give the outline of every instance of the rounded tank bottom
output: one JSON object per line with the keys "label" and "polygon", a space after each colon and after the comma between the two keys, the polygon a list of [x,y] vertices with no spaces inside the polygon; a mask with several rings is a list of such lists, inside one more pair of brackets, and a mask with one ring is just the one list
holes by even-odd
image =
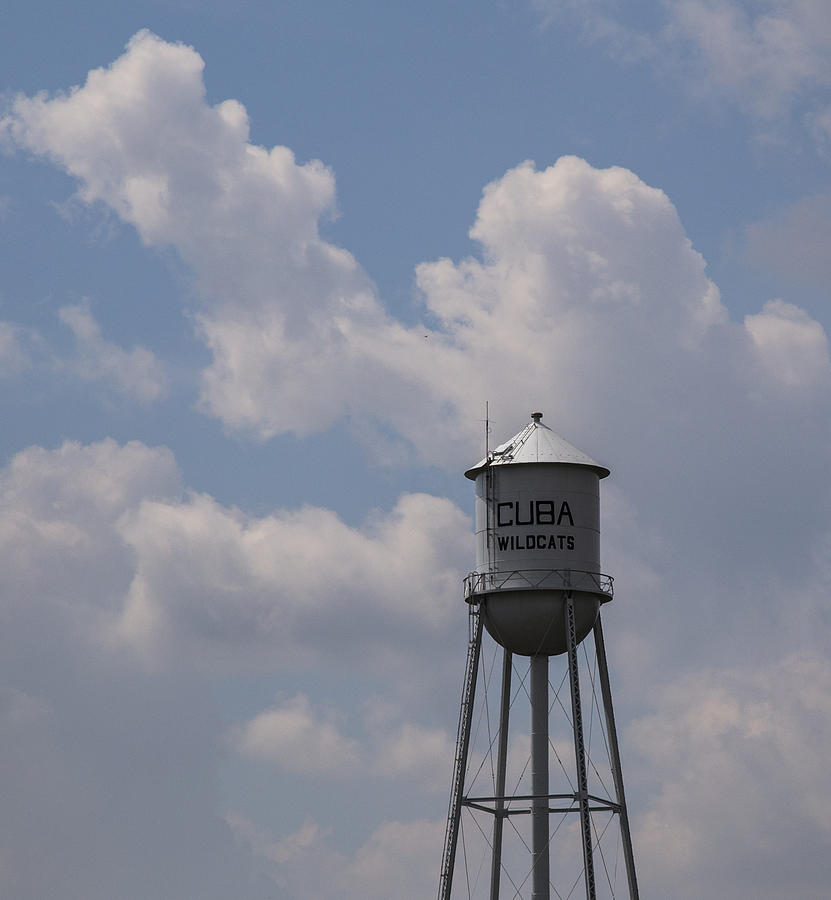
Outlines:
{"label": "rounded tank bottom", "polygon": [[[494,592],[483,598],[482,609],[484,625],[491,636],[504,647],[514,653],[527,656],[542,655],[553,656],[567,652],[565,613],[565,593],[560,591],[519,590]],[[592,629],[597,618],[601,597],[593,593],[573,591],[576,643],[582,641]]]}

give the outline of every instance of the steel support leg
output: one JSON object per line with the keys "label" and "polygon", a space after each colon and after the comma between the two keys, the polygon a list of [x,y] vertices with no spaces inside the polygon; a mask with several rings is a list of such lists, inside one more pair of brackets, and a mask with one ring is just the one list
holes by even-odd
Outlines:
{"label": "steel support leg", "polygon": [[638,900],[639,896],[627,809],[625,798],[618,742],[612,704],[612,698],[600,614],[598,614],[594,627],[594,634],[598,667],[611,760],[613,777],[616,794],[616,801],[619,806],[619,819],[622,843],[630,900]]}
{"label": "steel support leg", "polygon": [[587,771],[581,708],[575,624],[574,601],[571,593],[567,593],[565,599],[565,619],[572,707],[572,718],[578,785],[578,795],[583,849],[584,871],[587,900],[596,900],[596,892],[594,871],[591,826],[591,816],[589,808]]}
{"label": "steel support leg", "polygon": [[548,657],[543,655],[530,657],[531,741],[532,792],[533,796],[531,814],[532,824],[532,900],[549,900],[549,801],[548,742]]}
{"label": "steel support leg", "polygon": [[512,668],[512,654],[509,650],[503,649],[502,689],[501,694],[499,734],[496,779],[496,795],[493,831],[490,900],[499,900],[501,873],[501,859],[504,818],[508,733]]}
{"label": "steel support leg", "polygon": [[457,733],[456,753],[452,786],[438,894],[438,900],[450,900],[464,789],[464,781],[466,772],[476,683],[481,645],[483,622],[481,611],[477,610],[471,615],[475,618],[475,624],[468,648],[467,663]]}

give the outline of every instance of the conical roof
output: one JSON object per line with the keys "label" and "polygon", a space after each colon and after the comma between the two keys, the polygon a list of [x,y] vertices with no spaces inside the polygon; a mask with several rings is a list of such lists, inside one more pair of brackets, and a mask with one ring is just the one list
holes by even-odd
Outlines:
{"label": "conical roof", "polygon": [[488,456],[464,473],[466,477],[474,480],[481,470],[489,466],[538,463],[565,464],[590,467],[603,479],[610,474],[610,470],[595,461],[562,438],[541,422],[542,413],[533,413],[531,422],[512,438],[489,452]]}

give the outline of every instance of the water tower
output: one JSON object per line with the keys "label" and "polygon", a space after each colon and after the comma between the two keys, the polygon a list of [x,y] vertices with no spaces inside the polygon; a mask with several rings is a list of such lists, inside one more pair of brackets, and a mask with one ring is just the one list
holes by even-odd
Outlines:
{"label": "water tower", "polygon": [[[593,817],[601,813],[617,820],[629,899],[636,900],[638,893],[600,614],[601,606],[613,599],[613,580],[600,570],[599,483],[610,471],[542,425],[542,413],[532,413],[531,421],[516,436],[494,449],[464,474],[475,482],[476,569],[465,579],[465,598],[469,606],[471,628],[458,731],[455,763],[438,899],[450,900],[463,807],[490,815],[493,819],[486,850],[490,857],[489,900],[498,900],[503,876],[503,830],[510,816],[530,816],[530,841],[521,841],[530,850],[528,878],[532,900],[550,900],[551,815],[578,822],[586,900],[598,898],[594,856],[601,836]],[[469,791],[468,758],[481,655],[484,628],[502,650],[502,676],[497,730],[491,741],[492,790],[485,794]],[[570,701],[567,719],[573,742],[573,771],[568,774],[568,791],[551,793],[548,758],[557,752],[549,739],[549,658],[565,654]],[[505,789],[514,656],[529,658],[526,690],[530,712],[530,789],[517,794]],[[590,675],[592,686],[599,682],[600,701],[593,694],[593,708],[600,710],[611,783],[604,794],[590,791],[587,753],[584,733],[578,646],[592,631],[594,638],[594,668]],[[512,897],[526,896],[523,884],[511,880]]]}

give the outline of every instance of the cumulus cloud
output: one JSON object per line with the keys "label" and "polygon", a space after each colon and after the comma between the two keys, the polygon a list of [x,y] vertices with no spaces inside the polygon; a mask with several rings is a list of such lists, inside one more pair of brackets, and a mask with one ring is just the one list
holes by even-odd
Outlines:
{"label": "cumulus cloud", "polygon": [[[317,223],[333,208],[335,179],[321,163],[298,164],[286,148],[263,149],[249,143],[246,113],[236,100],[209,107],[205,102],[201,58],[191,49],[141,32],[112,66],[91,72],[85,85],[59,97],[16,98],[3,125],[17,145],[51,158],[77,178],[82,199],[107,204],[151,246],[174,246],[194,271],[200,299],[194,318],[214,360],[203,374],[202,406],[231,427],[263,438],[286,430],[300,435],[322,430],[346,415],[382,456],[412,452],[425,461],[462,464],[478,446],[482,399],[488,398],[496,409],[543,406],[552,418],[571,424],[573,437],[592,430],[580,419],[576,396],[597,415],[620,407],[620,394],[664,407],[705,369],[704,379],[738,393],[754,340],[739,327],[730,325],[716,286],[707,278],[704,260],[691,246],[669,197],[622,168],[598,170],[571,156],[542,171],[526,162],[486,187],[470,235],[481,249],[480,257],[424,263],[416,269],[427,325],[405,327],[384,309],[369,280],[349,253],[320,239]],[[679,372],[656,383],[655,370]],[[609,390],[609,371],[615,372],[617,396]]]}
{"label": "cumulus cloud", "polygon": [[[17,97],[3,125],[17,145],[51,158],[78,179],[83,200],[107,204],[151,246],[173,245],[193,269],[202,299],[195,318],[215,360],[204,374],[203,404],[232,427],[267,436],[283,430],[302,434],[325,428],[342,415],[399,434],[430,461],[476,441],[478,409],[484,395],[499,400],[537,393],[554,357],[556,381],[591,326],[593,338],[610,331],[649,312],[669,327],[672,339],[687,345],[723,316],[718,298],[667,197],[620,168],[599,172],[571,158],[539,173],[527,163],[487,188],[471,235],[482,245],[485,261],[425,263],[417,272],[429,315],[438,319],[441,328],[405,328],[385,313],[368,279],[348,253],[320,239],[318,219],[332,208],[334,177],[320,163],[297,164],[286,147],[267,150],[250,144],[244,109],[233,100],[210,108],[205,102],[201,59],[191,48],[168,44],[143,31],[111,67],[91,72],[85,85],[55,99]],[[682,294],[676,303],[663,302],[673,267],[672,288]]]}
{"label": "cumulus cloud", "polygon": [[239,729],[234,740],[239,752],[250,757],[274,763],[290,772],[308,774],[317,773],[333,775],[347,771],[358,761],[358,742],[343,735],[338,727],[337,716],[330,710],[321,714],[313,713],[306,695],[297,695],[276,707],[259,714]]}
{"label": "cumulus cloud", "polygon": [[33,447],[16,455],[0,473],[0,552],[6,561],[3,574],[10,610],[28,616],[34,607],[25,597],[34,596],[43,611],[57,607],[75,622],[83,622],[95,642],[126,644],[144,657],[163,659],[188,647],[208,661],[277,658],[284,664],[314,655],[375,658],[429,639],[444,630],[458,609],[459,576],[467,556],[470,521],[451,501],[422,494],[403,495],[389,513],[375,512],[362,527],[348,527],[330,510],[308,507],[257,518],[224,506],[205,495],[185,494],[173,456],[167,449],[107,440],[87,447],[68,441],[55,450]]}
{"label": "cumulus cloud", "polygon": [[181,641],[207,653],[237,655],[242,648],[253,654],[278,651],[285,665],[319,652],[333,658],[390,654],[395,645],[412,645],[446,626],[456,609],[460,569],[466,557],[470,520],[450,501],[425,495],[403,495],[389,515],[376,514],[363,528],[349,528],[330,510],[308,507],[257,518],[223,507],[207,496],[195,495],[178,504],[149,500],[138,508],[126,511],[118,525],[119,533],[136,558],[135,572],[117,631],[121,639],[150,654]]}
{"label": "cumulus cloud", "polygon": [[626,737],[651,766],[649,778],[658,787],[635,836],[642,866],[651,874],[650,895],[684,898],[723,895],[743,900],[761,896],[818,897],[827,887],[831,818],[824,800],[831,788],[824,750],[831,735],[831,667],[825,657],[811,653],[775,659],[762,666],[709,670],[660,690],[656,712],[631,725]]}
{"label": "cumulus cloud", "polygon": [[289,773],[326,775],[336,779],[379,776],[400,781],[416,780],[427,789],[443,791],[447,788],[449,762],[454,757],[454,743],[446,730],[401,720],[403,710],[398,706],[380,718],[371,711],[364,715],[360,731],[354,736],[343,731],[350,724],[331,707],[313,707],[306,695],[298,694],[265,710],[231,731],[230,740],[237,752],[243,756],[272,764]]}
{"label": "cumulus cloud", "polygon": [[821,325],[800,308],[780,300],[773,300],[765,304],[761,313],[745,317],[745,325],[758,352],[761,365],[774,379],[792,387],[819,383],[831,374],[831,361],[829,357],[828,339]]}
{"label": "cumulus cloud", "polygon": [[377,765],[377,770],[388,777],[401,778],[416,775],[426,776],[429,784],[434,788],[445,789],[447,785],[447,773],[448,763],[454,752],[454,744],[446,730],[437,728],[429,728],[413,723],[404,723],[393,733],[384,738],[381,744]]}
{"label": "cumulus cloud", "polygon": [[[80,181],[79,196],[85,203],[104,203],[135,228],[147,246],[174,246],[192,269],[204,302],[197,315],[200,331],[214,353],[216,363],[205,373],[203,403],[231,426],[265,436],[281,431],[307,432],[330,424],[341,412],[344,390],[358,391],[361,379],[340,327],[341,319],[357,319],[371,324],[383,319],[371,284],[348,253],[323,241],[318,234],[319,217],[330,213],[335,199],[333,174],[316,160],[300,165],[286,146],[267,150],[249,143],[247,113],[236,100],[208,107],[202,78],[203,60],[194,50],[141,31],[128,44],[127,52],[109,68],[91,71],[85,85],[54,99],[17,97],[3,123],[4,132],[19,146],[52,159]],[[325,347],[331,356],[322,360],[319,350]]]}
{"label": "cumulus cloud", "polygon": [[15,455],[0,473],[0,552],[4,560],[2,579],[5,591],[7,624],[25,629],[24,622],[37,622],[43,615],[54,616],[75,633],[79,628],[97,630],[106,616],[118,613],[119,599],[129,585],[130,553],[116,533],[116,522],[123,512],[147,498],[176,497],[181,490],[178,471],[170,451],[133,442],[120,446],[110,439],[88,447],[68,441],[53,451],[33,446]]}
{"label": "cumulus cloud", "polygon": [[[54,896],[62,883],[81,896],[111,896],[119,872],[132,871],[135,890],[155,889],[159,896],[274,896],[274,880],[258,885],[241,872],[242,861],[217,815],[222,811],[213,773],[221,727],[185,672],[221,657],[224,672],[250,671],[249,656],[266,646],[257,663],[281,669],[292,659],[321,660],[342,644],[368,663],[389,651],[424,662],[424,649],[458,607],[458,544],[467,544],[470,521],[448,501],[420,495],[406,495],[390,514],[376,513],[363,528],[349,528],[328,511],[310,509],[253,519],[198,495],[185,495],[172,453],[165,449],[108,440],[88,446],[68,442],[53,450],[32,447],[16,455],[0,473],[0,585],[3,595],[0,730],[7,752],[2,783],[8,814],[0,818],[5,884],[20,884],[20,897]],[[332,712],[298,695],[253,718],[234,734],[241,753],[298,773],[318,775],[356,766],[364,744],[348,736]],[[405,764],[423,774],[437,748],[432,730],[414,726],[389,733],[397,777]],[[139,576],[165,628],[125,633],[124,610],[132,601]],[[326,834],[315,828],[274,844],[269,857],[287,868]],[[93,844],[107,857],[95,866],[67,869],[77,857],[93,855]],[[326,870],[332,884],[349,868],[348,860]],[[423,595],[417,579],[432,569],[432,592]],[[143,659],[154,651],[166,665],[148,668]],[[136,843],[142,845],[141,863],[130,856]],[[166,819],[149,839],[155,815]]]}
{"label": "cumulus cloud", "polygon": [[830,84],[831,26],[824,0],[770,0],[764,3],[752,3],[745,0],[683,0],[661,4],[662,18],[652,29],[626,20],[617,3],[607,0],[580,3],[569,0],[533,0],[547,25],[565,18],[578,23],[586,40],[598,43],[623,62],[648,61],[662,72],[674,72],[688,90],[697,96],[731,101],[752,115],[767,119],[787,112],[798,102],[806,102],[821,119],[821,94]]}
{"label": "cumulus cloud", "polygon": [[167,378],[162,364],[152,352],[142,347],[126,350],[118,345],[103,338],[100,328],[87,305],[70,305],[59,309],[59,318],[72,332],[78,346],[78,359],[66,364],[77,376],[88,381],[99,381],[112,386],[117,392],[134,396],[140,403],[148,404],[165,396]]}
{"label": "cumulus cloud", "polygon": [[[263,436],[282,431],[310,434],[346,415],[382,456],[403,453],[446,466],[469,464],[479,455],[482,399],[490,399],[494,433],[507,437],[523,423],[505,418],[506,410],[542,408],[547,422],[599,458],[614,445],[619,510],[630,530],[610,524],[607,557],[648,587],[640,597],[646,620],[659,613],[665,576],[695,596],[714,578],[726,584],[743,564],[755,575],[730,588],[740,599],[729,612],[738,618],[758,588],[766,596],[778,555],[758,554],[763,545],[807,561],[811,546],[795,529],[781,530],[783,516],[818,522],[827,513],[828,497],[813,488],[824,469],[829,390],[824,330],[804,312],[780,300],[734,324],[667,195],[620,166],[599,171],[575,156],[543,169],[524,162],[485,188],[470,235],[479,248],[475,257],[421,263],[416,273],[428,326],[406,327],[384,310],[366,276],[348,253],[321,240],[316,228],[335,198],[333,175],[319,163],[298,164],[284,147],[267,151],[249,143],[245,115],[239,103],[205,104],[201,57],[143,31],[111,67],[90,73],[86,84],[61,97],[16,98],[3,124],[19,146],[53,158],[78,179],[82,198],[109,205],[151,245],[172,244],[194,271],[200,298],[195,316],[215,359],[204,374],[204,403],[229,426]],[[168,628],[212,645],[282,634],[289,655],[293,638],[312,639],[324,606],[341,623],[389,589],[378,576],[379,548],[414,551],[387,554],[399,585],[418,573],[466,569],[452,511],[433,498],[403,500],[377,539],[348,529],[326,510],[301,510],[253,521],[202,496],[176,506],[150,503],[124,514],[118,531],[138,560],[119,634],[137,645],[154,646]],[[423,557],[415,532],[424,526],[447,536],[447,558]],[[136,201],[136,178],[165,184],[153,203]],[[422,597],[449,596],[451,578],[442,573]],[[690,503],[690,484],[706,485],[718,501]],[[383,615],[404,626],[406,604],[395,602]],[[439,615],[429,601],[413,627],[424,628]],[[357,572],[365,587],[356,597],[349,586]],[[284,550],[269,557],[262,549],[272,542]],[[797,429],[805,438],[796,446],[788,435]],[[778,476],[786,463],[796,478]],[[278,575],[272,560],[288,560]],[[752,511],[755,528],[742,525]]]}
{"label": "cumulus cloud", "polygon": [[828,66],[831,59],[831,25],[825,4],[818,0],[783,0],[759,6],[728,0],[686,0],[666,7],[671,11],[670,36],[690,45],[698,63],[712,87],[740,101],[748,100],[757,113],[767,116],[782,110],[802,94],[813,88],[827,87],[831,78]]}
{"label": "cumulus cloud", "polygon": [[0,738],[6,750],[0,785],[5,801],[0,823],[3,888],[22,900],[51,896],[106,897],[186,896],[262,898],[244,875],[245,864],[223,820],[215,774],[214,721],[202,698],[182,679],[162,679],[134,664],[134,657],[105,639],[129,586],[133,557],[116,533],[116,521],[124,511],[148,498],[176,500],[181,494],[180,476],[170,451],[133,442],[121,446],[109,440],[88,446],[67,442],[54,450],[32,447],[15,455],[0,472],[0,621]]}

